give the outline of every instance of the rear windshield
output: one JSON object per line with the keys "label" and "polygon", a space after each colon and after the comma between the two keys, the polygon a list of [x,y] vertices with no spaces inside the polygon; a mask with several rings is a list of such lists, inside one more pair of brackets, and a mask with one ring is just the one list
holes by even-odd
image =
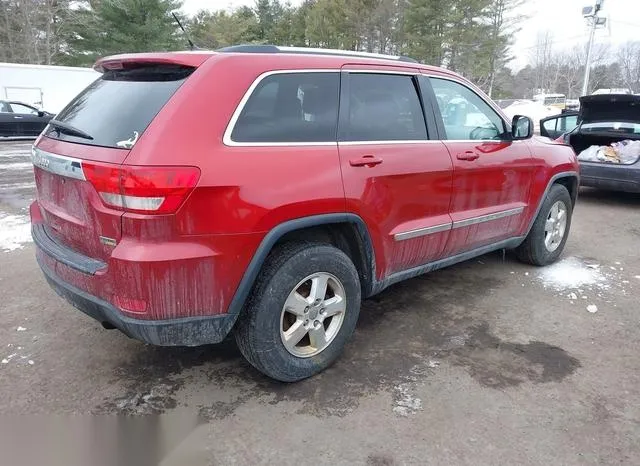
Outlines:
{"label": "rear windshield", "polygon": [[57,115],[54,119],[83,132],[94,139],[83,138],[54,126],[49,126],[46,135],[53,138],[84,144],[109,147],[131,148],[161,109],[192,72],[195,68],[169,65],[139,67],[128,69],[106,71],[103,76],[90,85]]}
{"label": "rear windshield", "polygon": [[585,133],[591,132],[595,133],[600,132],[611,132],[632,135],[640,135],[640,123],[620,122],[595,122],[593,123],[584,123],[581,127],[581,131]]}

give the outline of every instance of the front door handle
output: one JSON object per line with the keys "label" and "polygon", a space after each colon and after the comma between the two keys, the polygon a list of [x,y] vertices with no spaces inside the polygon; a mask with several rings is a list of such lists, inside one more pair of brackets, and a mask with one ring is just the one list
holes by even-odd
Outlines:
{"label": "front door handle", "polygon": [[376,157],[373,155],[364,155],[364,156],[357,158],[349,160],[350,165],[354,167],[359,167],[363,166],[372,167],[376,165],[380,164],[384,161],[380,158]]}
{"label": "front door handle", "polygon": [[17,119],[23,119],[23,117],[21,116],[15,116],[12,118]]}
{"label": "front door handle", "polygon": [[472,161],[479,159],[479,155],[476,153],[472,151],[464,151],[466,152],[458,153],[457,155],[457,159],[459,160]]}

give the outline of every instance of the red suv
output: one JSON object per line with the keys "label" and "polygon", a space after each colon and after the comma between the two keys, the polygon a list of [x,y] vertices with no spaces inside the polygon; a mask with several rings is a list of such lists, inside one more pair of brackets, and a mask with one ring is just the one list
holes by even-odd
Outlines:
{"label": "red suv", "polygon": [[102,59],[94,67],[104,73],[52,120],[32,148],[38,197],[30,209],[37,259],[50,285],[82,312],[130,336],[155,345],[200,345],[220,342],[233,330],[241,352],[259,370],[280,381],[296,381],[323,370],[338,357],[355,328],[361,301],[402,280],[498,249],[513,249],[524,261],[541,266],[558,259],[567,238],[578,187],[578,165],[572,148],[548,139],[531,138],[533,124],[524,116],[508,122],[497,106],[472,84],[456,74],[399,57],[270,46],[237,46],[217,51],[121,55]]}

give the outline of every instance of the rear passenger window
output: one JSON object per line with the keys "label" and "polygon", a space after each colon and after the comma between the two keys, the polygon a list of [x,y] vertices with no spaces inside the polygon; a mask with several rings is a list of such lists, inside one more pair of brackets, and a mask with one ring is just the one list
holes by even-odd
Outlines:
{"label": "rear passenger window", "polygon": [[310,72],[308,73],[279,73],[264,78],[254,90],[240,114],[232,131],[231,138],[233,142],[261,143],[301,143],[336,142],[338,108],[339,73]]}
{"label": "rear passenger window", "polygon": [[349,106],[348,119],[343,139],[349,141],[382,141],[423,140],[427,139],[427,131],[422,108],[413,77],[404,75],[352,73],[349,76]]}

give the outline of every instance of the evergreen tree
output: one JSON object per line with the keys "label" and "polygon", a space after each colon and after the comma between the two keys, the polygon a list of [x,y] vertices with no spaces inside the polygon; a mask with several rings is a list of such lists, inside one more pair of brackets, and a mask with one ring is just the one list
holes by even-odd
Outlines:
{"label": "evergreen tree", "polygon": [[358,47],[358,39],[355,31],[356,25],[351,21],[349,21],[348,8],[348,0],[318,0],[310,11],[306,23],[306,35],[309,42],[313,47],[335,48],[349,50],[356,50]]}
{"label": "evergreen tree", "polygon": [[123,53],[176,50],[185,48],[185,41],[171,13],[181,8],[181,2],[177,0],[91,0],[78,6],[73,24],[73,35],[69,38],[67,54],[64,61],[71,64],[90,65],[100,56]]}
{"label": "evergreen tree", "polygon": [[406,43],[404,47],[404,53],[425,63],[436,66],[440,66],[444,63],[445,53],[444,47],[448,31],[448,24],[450,20],[450,9],[446,3],[440,0],[409,0],[405,15],[405,29]]}
{"label": "evergreen tree", "polygon": [[217,11],[212,13],[204,10],[197,13],[193,19],[189,28],[189,32],[192,39],[197,46],[202,48],[214,50],[226,46],[258,42],[256,35],[257,25],[257,21],[253,11],[249,8],[242,8],[230,13],[226,11]]}

